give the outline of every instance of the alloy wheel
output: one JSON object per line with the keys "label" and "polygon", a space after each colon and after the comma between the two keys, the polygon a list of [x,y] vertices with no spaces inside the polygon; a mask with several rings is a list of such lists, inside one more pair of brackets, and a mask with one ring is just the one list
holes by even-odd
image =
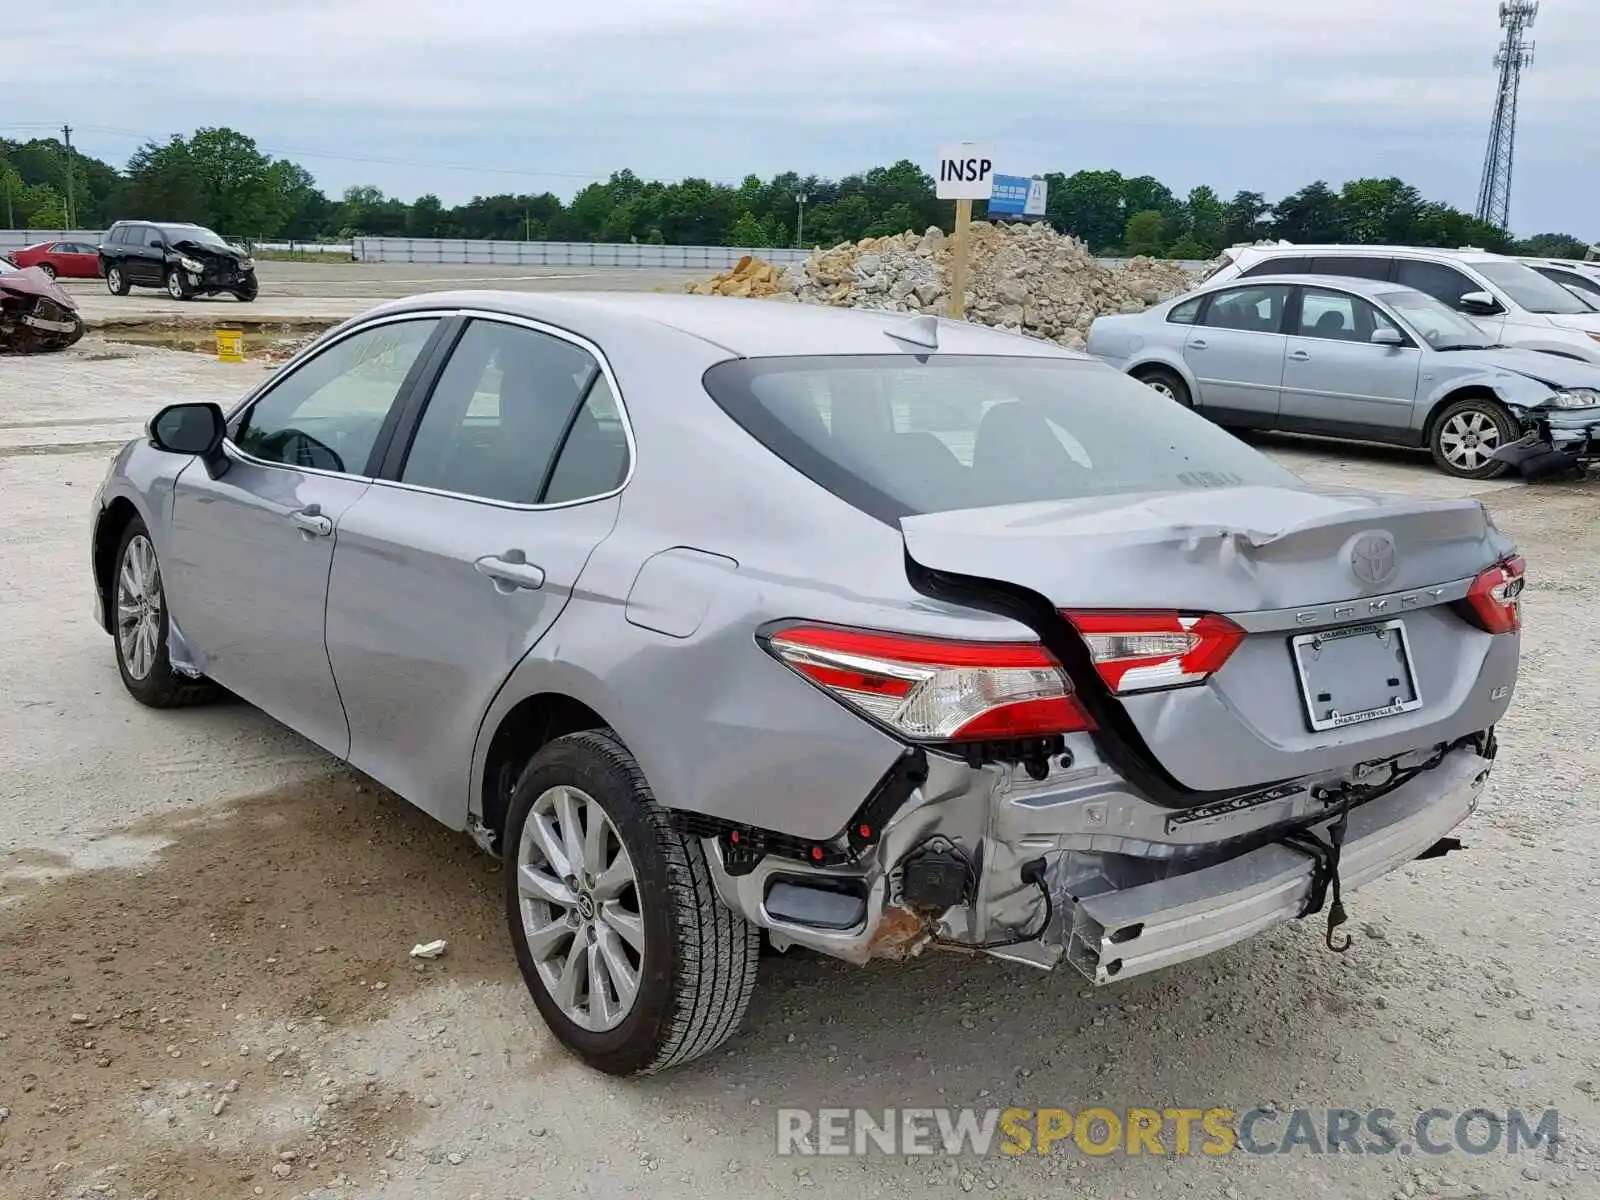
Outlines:
{"label": "alloy wheel", "polygon": [[1142,381],[1148,388],[1169,399],[1176,400],[1177,398],[1173,388],[1165,379],[1158,377],[1154,377]]}
{"label": "alloy wheel", "polygon": [[108,290],[114,293],[119,292],[122,286],[122,274],[119,268],[113,267],[107,271],[106,279]]}
{"label": "alloy wheel", "polygon": [[1465,471],[1476,471],[1488,464],[1492,453],[1501,445],[1501,430],[1491,415],[1480,410],[1467,410],[1458,413],[1448,419],[1439,435],[1440,446],[1446,460],[1453,466]]}
{"label": "alloy wheel", "polygon": [[167,279],[167,290],[170,297],[177,300],[184,299],[184,289],[181,276],[176,269],[169,272]]}
{"label": "alloy wheel", "polygon": [[137,681],[145,681],[154,666],[159,646],[162,614],[162,596],[159,569],[153,547],[148,538],[141,534],[128,542],[117,578],[116,613],[119,646],[128,675]]}
{"label": "alloy wheel", "polygon": [[594,798],[578,788],[558,785],[543,792],[534,802],[524,824],[517,851],[517,878],[523,933],[543,987],[568,1019],[587,1031],[602,1032],[618,1027],[627,1017],[637,997],[645,943],[640,894],[635,869],[614,824]]}

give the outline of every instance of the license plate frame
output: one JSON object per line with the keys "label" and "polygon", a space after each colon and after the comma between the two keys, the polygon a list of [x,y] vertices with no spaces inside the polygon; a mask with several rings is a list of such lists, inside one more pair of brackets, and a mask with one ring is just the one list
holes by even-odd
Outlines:
{"label": "license plate frame", "polygon": [[[1423,707],[1424,702],[1404,621],[1399,618],[1301,634],[1290,639],[1290,653],[1296,672],[1306,719],[1314,733],[1342,729],[1414,711]],[[1333,706],[1319,717],[1319,706],[1328,704],[1320,697],[1331,694],[1315,692],[1307,662],[1307,648],[1320,649],[1323,645],[1371,637],[1383,642],[1392,633],[1399,648],[1399,660],[1404,672],[1399,684],[1401,691],[1392,695],[1388,703],[1366,706],[1346,713]]]}

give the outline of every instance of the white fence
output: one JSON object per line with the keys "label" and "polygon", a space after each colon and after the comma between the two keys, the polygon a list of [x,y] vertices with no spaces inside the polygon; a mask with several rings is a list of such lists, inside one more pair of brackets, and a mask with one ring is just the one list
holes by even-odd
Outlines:
{"label": "white fence", "polygon": [[802,261],[809,252],[787,248],[656,245],[625,243],[583,243],[360,237],[355,239],[355,257],[363,262],[394,263],[631,268],[706,271],[722,271],[734,265],[743,255],[751,254],[776,263]]}
{"label": "white fence", "polygon": [[38,230],[34,229],[16,230],[0,229],[0,251],[17,249],[48,241],[73,241],[97,245],[102,239],[104,231],[78,230]]}
{"label": "white fence", "polygon": [[[789,248],[690,246],[608,243],[578,243],[372,237],[356,237],[353,244],[331,246],[308,243],[259,243],[257,249],[287,249],[351,254],[362,262],[537,267],[582,267],[627,268],[715,272],[728,269],[747,253],[781,265],[804,260],[810,252]],[[104,231],[0,230],[0,252],[45,241],[67,240],[98,244]],[[1180,264],[1198,276],[1207,263],[1184,261]],[[1105,258],[1098,260],[1107,267],[1124,265],[1127,259]]]}

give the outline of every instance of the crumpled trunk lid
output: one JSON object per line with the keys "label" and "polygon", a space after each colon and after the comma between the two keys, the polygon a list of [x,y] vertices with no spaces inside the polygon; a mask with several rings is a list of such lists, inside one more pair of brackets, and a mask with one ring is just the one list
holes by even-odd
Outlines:
{"label": "crumpled trunk lid", "polygon": [[[1311,487],[1245,487],[1099,497],[918,515],[900,521],[911,560],[934,571],[1020,586],[1045,597],[1056,610],[1171,610],[1228,615],[1247,629],[1245,640],[1217,673],[1202,685],[1124,696],[1117,700],[1162,768],[1183,787],[1201,793],[1251,788],[1395,755],[1486,729],[1503,715],[1516,674],[1517,636],[1490,636],[1470,624],[1452,608],[1472,579],[1514,550],[1477,501],[1400,497]],[[1421,707],[1342,728],[1314,728],[1314,702],[1297,664],[1299,634],[1400,620]],[[1391,670],[1371,663],[1352,670]]]}

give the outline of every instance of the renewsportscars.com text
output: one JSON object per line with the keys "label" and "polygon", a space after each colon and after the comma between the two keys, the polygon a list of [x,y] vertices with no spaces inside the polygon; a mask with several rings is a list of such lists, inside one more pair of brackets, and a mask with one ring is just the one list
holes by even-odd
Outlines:
{"label": "renewsportscars.com text", "polygon": [[1462,1111],[1434,1108],[1403,1114],[1387,1109],[1324,1108],[1320,1109],[1144,1108],[923,1108],[860,1109],[778,1109],[776,1121],[776,1150],[783,1156],[1038,1155],[1071,1152],[1094,1156],[1122,1155],[1219,1156],[1241,1153],[1255,1155],[1515,1154],[1540,1149],[1553,1157],[1560,1143],[1560,1114],[1554,1108],[1530,1115],[1513,1108],[1502,1112],[1479,1108]]}

